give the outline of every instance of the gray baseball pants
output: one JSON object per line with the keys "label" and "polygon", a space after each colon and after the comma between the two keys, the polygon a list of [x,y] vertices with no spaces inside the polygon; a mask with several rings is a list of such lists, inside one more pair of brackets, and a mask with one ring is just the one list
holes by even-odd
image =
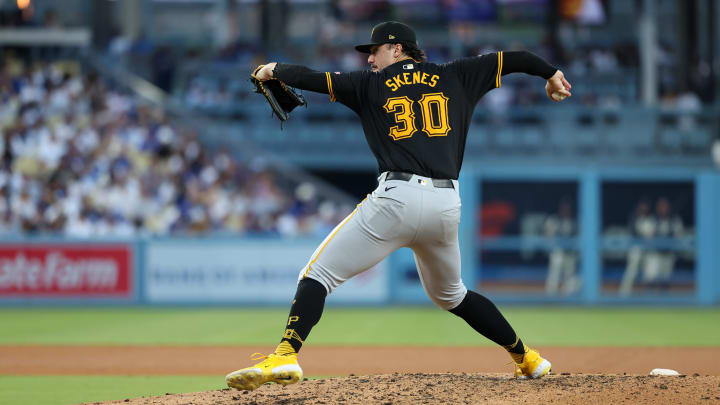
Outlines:
{"label": "gray baseball pants", "polygon": [[433,302],[446,311],[457,307],[466,295],[467,290],[461,279],[461,267],[458,234],[461,204],[459,194],[458,182],[453,180],[454,188],[436,188],[430,178],[414,175],[409,181],[399,180],[385,180],[386,172],[378,177],[379,186],[360,203],[325,239],[315,251],[307,264],[300,272],[299,279],[309,277],[322,283],[329,293],[345,281],[377,264],[395,250],[405,246],[412,249],[422,285]]}

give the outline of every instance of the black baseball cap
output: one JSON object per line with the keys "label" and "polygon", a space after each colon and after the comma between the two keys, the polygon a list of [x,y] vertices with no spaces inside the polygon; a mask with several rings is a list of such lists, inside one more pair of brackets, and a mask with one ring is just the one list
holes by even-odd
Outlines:
{"label": "black baseball cap", "polygon": [[414,30],[406,24],[394,21],[387,21],[374,26],[371,33],[371,43],[362,45],[355,46],[355,49],[360,52],[369,54],[372,46],[390,43],[410,43],[417,46],[416,36]]}

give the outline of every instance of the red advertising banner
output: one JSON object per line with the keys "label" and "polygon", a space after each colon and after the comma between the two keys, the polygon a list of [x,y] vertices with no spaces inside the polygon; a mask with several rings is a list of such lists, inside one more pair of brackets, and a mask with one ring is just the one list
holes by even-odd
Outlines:
{"label": "red advertising banner", "polygon": [[0,244],[0,296],[44,297],[48,298],[67,296],[80,297],[84,296],[116,298],[121,297],[131,297],[133,288],[132,271],[132,251],[130,245],[106,245],[56,244]]}

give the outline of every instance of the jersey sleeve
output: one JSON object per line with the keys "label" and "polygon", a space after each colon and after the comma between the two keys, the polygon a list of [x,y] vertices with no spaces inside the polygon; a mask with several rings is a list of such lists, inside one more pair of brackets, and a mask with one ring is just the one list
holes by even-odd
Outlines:
{"label": "jersey sleeve", "polygon": [[277,63],[273,71],[273,76],[288,85],[302,89],[327,94],[327,88],[325,80],[325,75],[321,72],[313,70],[301,65],[288,64],[282,63]]}
{"label": "jersey sleeve", "polygon": [[468,98],[476,102],[487,92],[495,88],[501,87],[502,81],[503,51],[478,56],[460,59],[450,63],[450,66],[456,70],[459,79],[467,93]]}
{"label": "jersey sleeve", "polygon": [[362,103],[367,97],[369,78],[369,71],[358,71],[349,73],[329,72],[325,72],[329,96],[331,101],[338,101],[352,109],[358,111]]}

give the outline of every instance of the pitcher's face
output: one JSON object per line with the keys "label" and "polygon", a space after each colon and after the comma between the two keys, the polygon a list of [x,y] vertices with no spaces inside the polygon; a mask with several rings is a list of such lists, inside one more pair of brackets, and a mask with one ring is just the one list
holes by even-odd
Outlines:
{"label": "pitcher's face", "polygon": [[395,63],[402,52],[400,44],[383,44],[374,46],[370,50],[370,54],[368,57],[368,63],[370,64],[372,72],[377,72],[381,71],[386,67]]}

